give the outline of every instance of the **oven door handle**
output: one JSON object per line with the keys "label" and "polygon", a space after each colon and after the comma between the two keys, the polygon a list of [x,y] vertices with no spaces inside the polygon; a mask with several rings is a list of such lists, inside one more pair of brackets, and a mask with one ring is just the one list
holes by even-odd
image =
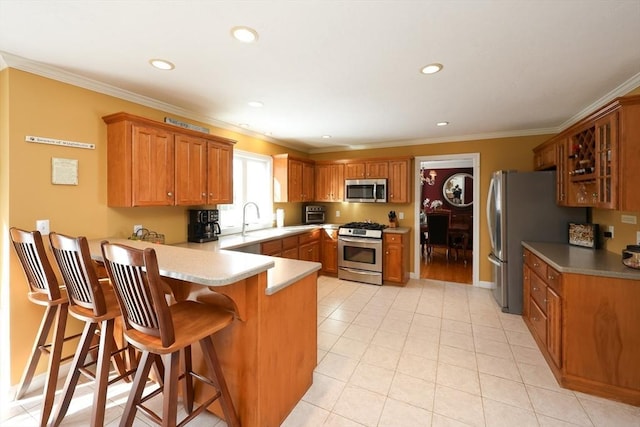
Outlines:
{"label": "oven door handle", "polygon": [[351,243],[357,243],[374,244],[381,240],[382,239],[363,239],[353,238],[343,237],[339,237],[339,241],[341,241]]}
{"label": "oven door handle", "polygon": [[380,273],[378,272],[377,272],[369,270],[363,270],[355,269],[347,267],[340,267],[341,270],[347,271],[351,273],[362,275],[366,275],[369,276],[373,274]]}

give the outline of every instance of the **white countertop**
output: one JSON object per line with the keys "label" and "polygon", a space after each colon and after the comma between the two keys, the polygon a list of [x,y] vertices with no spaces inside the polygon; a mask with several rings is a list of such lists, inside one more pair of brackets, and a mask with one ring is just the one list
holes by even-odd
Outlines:
{"label": "white countertop", "polygon": [[[235,235],[214,242],[202,243],[184,243],[176,245],[164,245],[147,242],[119,238],[111,239],[97,239],[88,241],[93,260],[103,261],[99,243],[103,240],[142,249],[153,246],[157,255],[160,275],[207,286],[223,286],[231,284],[266,271],[267,275],[267,287],[264,293],[271,295],[322,268],[320,263],[279,258],[240,252],[225,249],[277,238],[278,234],[267,238],[260,236],[244,236]],[[281,229],[273,229],[276,233],[280,232],[282,236],[301,232],[296,226],[285,232]],[[314,226],[306,229],[318,228]]]}

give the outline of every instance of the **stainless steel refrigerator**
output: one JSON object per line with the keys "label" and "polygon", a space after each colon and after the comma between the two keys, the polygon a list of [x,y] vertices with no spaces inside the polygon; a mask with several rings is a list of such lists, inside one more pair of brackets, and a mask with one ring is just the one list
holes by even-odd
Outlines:
{"label": "stainless steel refrigerator", "polygon": [[562,207],[556,204],[556,186],[555,171],[528,172],[506,171],[497,171],[492,174],[486,209],[492,251],[488,257],[493,267],[493,279],[497,287],[492,291],[503,312],[521,314],[523,305],[523,274],[522,241],[557,242],[568,243],[568,222],[587,222],[587,209]]}

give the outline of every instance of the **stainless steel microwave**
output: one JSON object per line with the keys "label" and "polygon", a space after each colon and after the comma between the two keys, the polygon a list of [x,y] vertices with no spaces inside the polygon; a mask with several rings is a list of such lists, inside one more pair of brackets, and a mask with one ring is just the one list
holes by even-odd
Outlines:
{"label": "stainless steel microwave", "polygon": [[347,179],[345,182],[345,201],[350,202],[367,202],[387,203],[387,179],[362,179],[358,180],[352,179]]}

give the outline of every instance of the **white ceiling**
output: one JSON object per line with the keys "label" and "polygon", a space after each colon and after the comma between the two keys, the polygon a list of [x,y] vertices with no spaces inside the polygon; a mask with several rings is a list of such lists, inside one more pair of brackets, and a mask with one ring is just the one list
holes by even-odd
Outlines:
{"label": "white ceiling", "polygon": [[[601,104],[640,85],[640,0],[547,0],[281,1],[122,1],[0,0],[0,63],[66,81],[227,128],[247,122],[250,133],[272,132],[271,139],[311,152],[503,136],[540,134],[558,131]],[[231,38],[230,28],[241,25],[250,26],[260,34],[255,44],[243,44]],[[148,64],[150,58],[165,58],[177,65],[174,71],[158,71]],[[418,73],[423,66],[433,62],[445,64],[442,72],[429,76]],[[258,110],[246,104],[253,99],[265,104]],[[437,121],[450,121],[448,127],[435,127]]]}

